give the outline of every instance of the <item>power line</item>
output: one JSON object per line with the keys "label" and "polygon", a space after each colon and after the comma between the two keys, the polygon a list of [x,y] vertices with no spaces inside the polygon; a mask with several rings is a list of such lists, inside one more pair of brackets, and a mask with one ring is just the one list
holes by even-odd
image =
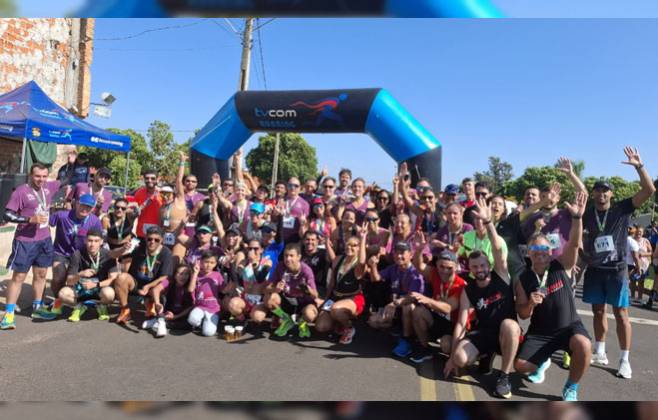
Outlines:
{"label": "power line", "polygon": [[215,20],[210,20],[213,24],[217,26],[227,33],[231,35],[235,35],[239,38],[241,38],[240,32],[239,34],[231,24],[231,29],[229,29],[224,25],[223,25]]}
{"label": "power line", "polygon": [[94,50],[111,51],[137,52],[183,52],[206,51],[214,51],[219,50],[218,46],[222,46],[227,47],[231,45],[225,44],[219,44],[214,47],[189,48],[171,49],[137,48],[112,48],[94,47]]}
{"label": "power line", "polygon": [[259,53],[261,65],[261,71],[263,80],[264,90],[268,90],[267,84],[267,80],[266,76],[264,59],[262,43],[262,33],[260,29],[265,24],[257,26],[258,38]]}
{"label": "power line", "polygon": [[277,18],[272,18],[270,19],[258,26],[257,27],[256,29],[258,30],[268,24],[275,20]]}
{"label": "power line", "polygon": [[155,28],[150,29],[142,31],[138,33],[133,34],[122,37],[110,38],[95,38],[94,41],[118,41],[131,39],[145,35],[149,33],[168,30],[175,29],[181,29],[190,27],[198,25],[204,22],[209,19],[203,19],[187,24],[177,25],[173,25]]}

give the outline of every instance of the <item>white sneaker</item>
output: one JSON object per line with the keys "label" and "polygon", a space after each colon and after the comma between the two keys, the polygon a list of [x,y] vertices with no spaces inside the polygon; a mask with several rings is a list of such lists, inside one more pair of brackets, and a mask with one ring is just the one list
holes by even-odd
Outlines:
{"label": "white sneaker", "polygon": [[160,319],[157,323],[156,332],[156,337],[161,338],[161,337],[165,337],[167,334],[166,321],[165,323],[164,319]]}
{"label": "white sneaker", "polygon": [[591,364],[608,365],[609,362],[606,354],[604,353],[598,354],[600,353],[593,353],[591,359]]}
{"label": "white sneaker", "polygon": [[155,325],[157,321],[157,319],[153,318],[152,319],[148,319],[143,322],[142,325],[142,329],[152,329]]}
{"label": "white sneaker", "polygon": [[620,364],[618,372],[617,371],[616,376],[626,379],[631,379],[632,375],[632,371],[629,360],[622,360],[624,359],[620,360]]}

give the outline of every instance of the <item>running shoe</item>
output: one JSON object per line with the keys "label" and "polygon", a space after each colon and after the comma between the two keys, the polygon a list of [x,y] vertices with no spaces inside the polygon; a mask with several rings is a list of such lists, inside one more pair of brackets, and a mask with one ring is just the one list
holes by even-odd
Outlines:
{"label": "running shoe", "polygon": [[496,382],[494,394],[501,398],[508,399],[512,397],[511,386],[509,380],[509,375],[501,372],[499,377]]}
{"label": "running shoe", "polygon": [[86,306],[82,304],[78,304],[73,310],[72,314],[71,315],[68,319],[69,322],[79,322],[82,315],[87,311],[87,307]]}
{"label": "running shoe", "polygon": [[31,313],[31,318],[35,319],[48,320],[54,320],[58,316],[57,314],[50,311],[49,309],[42,305]]}
{"label": "running shoe", "polygon": [[129,308],[125,307],[126,308],[122,308],[119,315],[116,319],[116,323],[119,324],[127,324],[131,319],[131,312]]}
{"label": "running shoe", "polygon": [[142,329],[146,330],[149,329],[153,329],[156,327],[156,323],[159,321],[155,318],[145,320],[142,324]]}
{"label": "running shoe", "polygon": [[348,327],[350,328],[343,328],[341,336],[339,340],[339,343],[344,345],[351,344],[355,335],[356,331],[357,330],[353,327]]}
{"label": "running shoe", "polygon": [[621,359],[623,360],[620,360],[619,370],[616,374],[617,377],[620,377],[626,379],[631,379],[632,377],[632,371],[631,366],[629,361],[627,360]]}
{"label": "running shoe", "polygon": [[409,357],[410,360],[415,363],[420,364],[428,360],[432,360],[434,356],[428,347],[419,346],[419,348],[414,351]]}
{"label": "running shoe", "polygon": [[283,337],[289,333],[289,332],[295,325],[294,321],[290,318],[280,319],[280,323],[278,327],[274,332],[275,335],[279,337]]}
{"label": "running shoe", "polygon": [[50,312],[58,316],[62,314],[62,304],[61,299],[57,298],[55,300],[50,308]]}
{"label": "running shoe", "polygon": [[104,321],[108,321],[110,318],[107,305],[103,304],[97,304],[96,307],[97,312],[98,316],[98,320]]}
{"label": "running shoe", "polygon": [[609,362],[606,354],[604,353],[593,353],[591,359],[591,364],[608,365]]}
{"label": "running shoe", "polygon": [[576,389],[565,385],[563,389],[562,398],[563,396],[563,401],[577,402],[578,400],[578,393]]}
{"label": "running shoe", "polygon": [[155,329],[155,335],[157,338],[161,338],[166,336],[167,334],[166,322],[164,318],[161,317],[157,319]]}
{"label": "running shoe", "polygon": [[15,316],[13,312],[11,313],[5,313],[0,324],[0,330],[7,330],[12,329],[12,330],[16,328],[16,325],[14,317]]}
{"label": "running shoe", "polygon": [[571,360],[571,355],[567,352],[566,351],[563,353],[562,366],[563,368],[568,369],[570,368]]}
{"label": "running shoe", "polygon": [[538,367],[536,371],[526,377],[531,382],[537,384],[543,383],[545,379],[545,373],[551,364],[551,359],[549,358]]}
{"label": "running shoe", "polygon": [[299,328],[299,337],[302,338],[310,338],[311,336],[311,332],[309,327],[306,321],[302,321],[299,325],[298,330]]}
{"label": "running shoe", "polygon": [[398,357],[400,358],[404,358],[408,357],[411,353],[412,352],[411,345],[408,340],[404,338],[400,338],[397,345],[396,346],[393,350],[393,354]]}

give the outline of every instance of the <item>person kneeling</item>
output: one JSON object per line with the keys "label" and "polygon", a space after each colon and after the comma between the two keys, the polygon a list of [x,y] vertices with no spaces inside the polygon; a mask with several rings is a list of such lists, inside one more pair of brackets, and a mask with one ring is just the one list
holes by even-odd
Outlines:
{"label": "person kneeling", "polygon": [[102,247],[103,241],[101,232],[97,230],[89,230],[86,235],[85,248],[74,252],[71,258],[67,273],[66,285],[59,291],[58,296],[63,305],[75,307],[68,320],[72,322],[78,322],[87,309],[83,302],[90,300],[97,300],[101,301],[96,306],[99,320],[109,320],[108,305],[114,301],[115,295],[112,285],[119,273],[116,266],[116,262],[110,252]]}
{"label": "person kneeling", "polygon": [[194,307],[189,314],[188,318],[188,323],[194,328],[201,328],[202,336],[212,336],[216,334],[219,322],[220,313],[221,309],[220,304],[220,294],[225,286],[223,277],[218,271],[214,271],[218,263],[218,256],[211,251],[204,251],[201,256],[201,259],[194,264],[190,281],[188,286],[188,290],[192,295],[194,299]]}

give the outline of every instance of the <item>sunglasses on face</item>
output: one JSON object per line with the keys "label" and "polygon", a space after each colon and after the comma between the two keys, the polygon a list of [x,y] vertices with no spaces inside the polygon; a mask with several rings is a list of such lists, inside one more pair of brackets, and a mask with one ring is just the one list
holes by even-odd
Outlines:
{"label": "sunglasses on face", "polygon": [[295,188],[295,189],[300,187],[300,185],[298,184],[289,183],[288,186],[288,188],[292,188],[291,189]]}
{"label": "sunglasses on face", "polygon": [[231,187],[234,185],[231,183],[224,183],[223,186],[226,187]]}
{"label": "sunglasses on face", "polygon": [[546,245],[531,245],[527,248],[531,251],[536,251],[547,252],[550,250],[550,246]]}
{"label": "sunglasses on face", "polygon": [[323,188],[327,189],[331,189],[335,188],[335,185],[324,185]]}
{"label": "sunglasses on face", "polygon": [[423,196],[422,195],[421,200],[428,201],[433,200],[434,198],[434,196]]}
{"label": "sunglasses on face", "polygon": [[369,222],[374,222],[379,220],[379,218],[377,217],[366,217],[365,220]]}
{"label": "sunglasses on face", "polygon": [[260,250],[260,247],[248,247],[249,252],[250,251],[252,251],[256,252]]}
{"label": "sunglasses on face", "polygon": [[156,243],[160,243],[161,241],[161,239],[156,237],[149,237],[151,238],[147,238],[147,242],[150,243],[154,242]]}
{"label": "sunglasses on face", "polygon": [[478,197],[485,197],[489,194],[485,192],[476,192],[476,194],[474,194]]}
{"label": "sunglasses on face", "polygon": [[115,206],[115,210],[120,211],[118,210],[123,211],[127,210],[127,207],[119,206]]}
{"label": "sunglasses on face", "polygon": [[388,201],[389,199],[389,197],[385,196],[378,196],[380,197],[376,197],[380,200],[384,201]]}

